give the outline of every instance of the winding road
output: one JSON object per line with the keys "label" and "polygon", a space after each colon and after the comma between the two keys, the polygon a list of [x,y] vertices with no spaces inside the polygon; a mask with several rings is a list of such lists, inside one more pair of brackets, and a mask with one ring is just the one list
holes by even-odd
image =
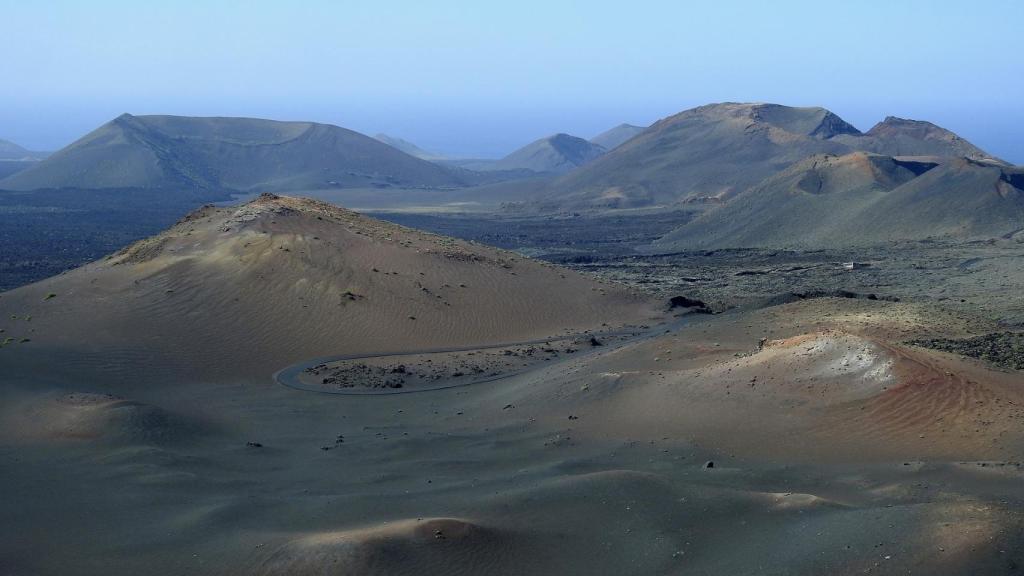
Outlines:
{"label": "winding road", "polygon": [[[373,396],[420,393],[462,387],[505,379],[523,374],[539,367],[534,365],[509,372],[472,379],[460,379],[426,387],[391,389],[328,388],[322,385],[312,385],[301,382],[300,375],[308,369],[322,364],[343,361],[375,359],[389,357],[476,351],[542,344],[567,340],[595,337],[604,338],[627,336],[624,340],[598,347],[573,355],[572,360],[582,356],[603,354],[633,343],[675,330],[682,326],[693,315],[685,314],[670,320],[645,329],[624,330],[599,333],[587,332],[561,336],[495,344],[374,353],[344,354],[320,357],[307,360],[286,367],[274,373],[272,377],[275,382],[288,388],[308,392],[357,396]],[[544,363],[542,367],[548,367],[552,364]]]}

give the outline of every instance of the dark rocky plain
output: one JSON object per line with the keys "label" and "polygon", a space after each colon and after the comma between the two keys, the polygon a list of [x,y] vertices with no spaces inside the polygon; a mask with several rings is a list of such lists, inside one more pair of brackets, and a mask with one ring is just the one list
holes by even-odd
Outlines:
{"label": "dark rocky plain", "polygon": [[377,213],[377,217],[401,224],[505,248],[642,289],[658,297],[667,299],[679,295],[701,300],[718,312],[737,307],[755,308],[816,297],[832,296],[935,303],[965,314],[984,316],[1011,329],[1024,329],[1024,271],[1020,266],[1024,253],[1024,242],[1012,238],[967,242],[945,240],[883,243],[874,246],[827,248],[812,250],[759,248],[679,251],[670,253],[655,253],[647,245],[666,231],[692,218],[695,212],[677,212],[630,215],[564,216],[547,218]]}

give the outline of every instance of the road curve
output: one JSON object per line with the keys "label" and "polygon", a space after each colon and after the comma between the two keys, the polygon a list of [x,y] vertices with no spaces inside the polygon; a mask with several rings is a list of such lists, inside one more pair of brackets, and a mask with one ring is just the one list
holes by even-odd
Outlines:
{"label": "road curve", "polygon": [[312,386],[302,383],[299,378],[300,374],[309,368],[326,363],[353,360],[360,360],[423,354],[436,354],[494,349],[518,346],[535,345],[578,338],[597,336],[609,337],[616,336],[634,336],[643,333],[638,330],[597,334],[589,333],[495,344],[438,348],[380,353],[368,353],[345,355],[335,355],[310,359],[287,367],[273,374],[273,378],[277,383],[292,389],[319,393],[364,396],[406,394],[432,391],[460,387],[503,379],[524,373],[534,368],[533,366],[518,370],[497,375],[459,381],[451,381],[433,386],[404,389],[327,389],[322,386]]}
{"label": "road curve", "polygon": [[[651,327],[600,333],[587,332],[561,336],[495,344],[450,347],[392,352],[332,355],[310,359],[288,366],[274,373],[272,377],[276,383],[291,389],[308,392],[356,396],[375,396],[420,393],[467,386],[500,380],[520,375],[538,368],[538,366],[530,366],[520,370],[479,378],[460,381],[450,381],[434,386],[404,389],[331,389],[321,386],[311,386],[301,382],[299,375],[307,369],[322,364],[339,361],[371,359],[398,356],[460,352],[503,348],[515,346],[533,345],[578,338],[629,336],[626,340],[602,347],[596,347],[581,354],[573,355],[573,360],[583,355],[602,354],[622,347],[678,328],[685,323],[689,315],[684,315]],[[552,364],[542,364],[546,368]]]}

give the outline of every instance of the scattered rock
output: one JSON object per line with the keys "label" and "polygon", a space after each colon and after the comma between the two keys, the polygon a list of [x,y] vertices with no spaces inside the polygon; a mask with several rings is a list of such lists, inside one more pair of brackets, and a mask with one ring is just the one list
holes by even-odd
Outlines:
{"label": "scattered rock", "polygon": [[669,299],[669,309],[682,308],[707,308],[706,304],[702,301],[697,299],[693,299],[683,296],[675,296]]}
{"label": "scattered rock", "polygon": [[922,339],[910,341],[909,344],[962,355],[983,360],[1002,367],[1018,370],[1024,370],[1024,333],[1010,332],[992,333],[965,339]]}

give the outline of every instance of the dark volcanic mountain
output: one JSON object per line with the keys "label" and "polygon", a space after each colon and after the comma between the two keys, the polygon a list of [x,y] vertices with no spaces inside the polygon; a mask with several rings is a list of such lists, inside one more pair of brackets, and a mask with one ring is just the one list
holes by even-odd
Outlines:
{"label": "dark volcanic mountain", "polygon": [[443,187],[462,185],[461,179],[445,168],[410,156],[374,139],[341,127],[307,122],[287,122],[242,118],[202,118],[167,116],[135,116],[124,114],[87,135],[35,166],[0,181],[0,189],[23,190],[72,187],[95,189],[115,188],[255,190],[294,190],[338,187],[388,186]]}
{"label": "dark volcanic mountain", "polygon": [[0,139],[0,160],[15,161],[37,161],[46,157],[49,153],[28,150],[12,142],[6,140]]}
{"label": "dark volcanic mountain", "polygon": [[578,137],[560,133],[531,143],[517,150],[492,164],[490,170],[528,170],[540,173],[563,173],[592,161],[605,153],[605,148]]}
{"label": "dark volcanic mountain", "polygon": [[962,158],[948,160],[941,164],[857,152],[841,156],[818,155],[807,159],[736,196],[730,202],[709,212],[656,241],[657,250],[736,247],[776,247],[815,248],[875,244],[882,241],[934,238],[988,238],[1011,235],[1024,228],[1024,170]]}
{"label": "dark volcanic mountain", "polygon": [[976,160],[988,160],[1001,161],[950,131],[926,121],[909,120],[890,116],[862,135],[841,135],[835,139],[844,142],[855,149],[893,156],[919,156],[964,157]]}
{"label": "dark volcanic mountain", "polygon": [[446,159],[443,155],[425,150],[415,144],[404,139],[387,135],[388,134],[378,133],[373,138],[410,155],[423,160],[434,161]]}
{"label": "dark volcanic mountain", "polygon": [[545,196],[564,207],[625,207],[662,205],[697,199],[725,199],[796,162],[816,153],[844,153],[849,147],[830,139],[839,134],[860,134],[855,128],[824,108],[792,108],[768,104],[735,104],[729,103],[699,107],[659,121],[644,132],[585,167],[564,176],[553,183]]}
{"label": "dark volcanic mountain", "polygon": [[550,183],[541,192],[534,206],[544,210],[670,206],[696,201],[723,202],[800,161],[817,154],[842,155],[857,151],[872,152],[892,156],[966,157],[977,160],[993,157],[952,133],[929,123],[889,118],[865,134],[825,108],[796,108],[772,104],[723,103],[698,107],[664,119],[595,161]]}
{"label": "dark volcanic mountain", "polygon": [[591,143],[601,146],[607,150],[611,150],[619,146],[647,129],[644,127],[636,126],[624,123],[608,130],[590,139]]}
{"label": "dark volcanic mountain", "polygon": [[32,166],[39,161],[46,157],[49,153],[28,150],[12,142],[0,139],[0,180],[10,175],[24,170]]}

